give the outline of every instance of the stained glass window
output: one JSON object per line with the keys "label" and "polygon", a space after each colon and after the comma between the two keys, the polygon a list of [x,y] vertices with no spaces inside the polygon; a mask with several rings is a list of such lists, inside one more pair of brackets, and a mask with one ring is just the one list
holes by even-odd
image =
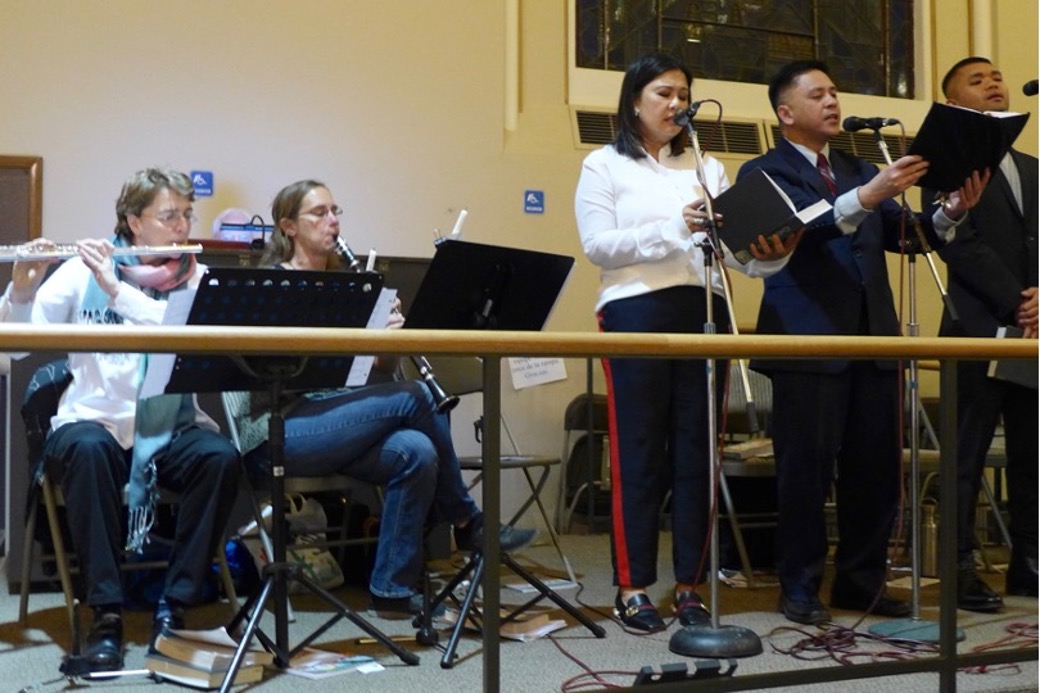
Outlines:
{"label": "stained glass window", "polygon": [[576,0],[577,67],[623,71],[632,60],[648,51],[661,50],[681,58],[697,77],[764,84],[780,66],[794,59],[815,58],[826,62],[836,83],[843,92],[906,98],[914,97],[914,43],[913,0]]}

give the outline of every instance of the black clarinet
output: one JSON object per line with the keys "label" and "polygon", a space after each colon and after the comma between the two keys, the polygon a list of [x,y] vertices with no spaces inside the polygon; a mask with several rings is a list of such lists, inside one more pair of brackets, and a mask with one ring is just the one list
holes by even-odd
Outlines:
{"label": "black clarinet", "polygon": [[[459,397],[449,393],[440,385],[430,364],[426,358],[421,356],[409,356],[414,366],[434,398],[437,412],[443,413],[452,410],[459,402]],[[351,272],[364,272],[362,265],[345,241],[337,235],[334,242],[336,251]]]}

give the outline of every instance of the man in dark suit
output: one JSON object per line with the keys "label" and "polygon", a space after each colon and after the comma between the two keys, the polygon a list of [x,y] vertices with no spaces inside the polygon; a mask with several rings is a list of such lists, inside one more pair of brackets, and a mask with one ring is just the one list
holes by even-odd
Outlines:
{"label": "man in dark suit", "polygon": [[[781,582],[779,609],[789,620],[809,624],[831,619],[819,596],[828,547],[823,508],[831,486],[835,482],[839,541],[834,559],[836,570],[830,606],[895,617],[909,615],[910,605],[884,594],[888,542],[899,498],[901,453],[899,371],[894,360],[756,360],[751,366],[771,376],[773,387],[773,434],[777,468],[779,522],[777,532],[778,572]],[[836,88],[824,63],[801,60],[784,66],[769,84],[769,97],[784,137],[776,148],[742,166],[737,178],[761,167],[789,196],[798,210],[826,198],[835,208],[808,228],[786,267],[766,280],[756,331],[767,334],[896,336],[900,331],[885,263],[885,250],[899,252],[902,206],[890,200],[915,184],[929,167],[919,156],[904,156],[882,171],[867,162],[830,148],[829,141],[840,132],[841,115]],[[976,174],[960,191],[951,194],[949,207],[920,221],[933,242],[949,234],[983,184]]]}
{"label": "man in dark suit", "polygon": [[[958,604],[961,609],[994,613],[1004,602],[976,573],[973,551],[975,546],[974,517],[984,464],[999,418],[1003,415],[1012,552],[1006,578],[1006,594],[1037,597],[1037,575],[1038,401],[1036,389],[987,377],[987,361],[963,361],[958,364],[958,500]],[[949,294],[960,320],[958,324],[944,311],[939,335],[994,337],[1001,326],[1018,326],[1027,338],[1037,338],[1037,295],[1038,159],[1011,149],[964,224],[957,227],[956,239],[938,252],[949,268]],[[985,57],[968,57],[953,65],[941,83],[948,103],[981,111],[1008,111],[1008,89],[999,70]],[[934,191],[925,191],[925,201],[934,199]]]}

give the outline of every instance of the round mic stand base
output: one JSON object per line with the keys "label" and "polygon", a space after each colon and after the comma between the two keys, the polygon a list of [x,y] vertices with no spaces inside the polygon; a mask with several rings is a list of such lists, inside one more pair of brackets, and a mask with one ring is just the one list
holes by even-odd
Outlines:
{"label": "round mic stand base", "polygon": [[677,654],[694,657],[732,658],[754,656],[762,653],[763,649],[761,640],[757,634],[748,628],[730,625],[721,625],[716,627],[711,624],[684,626],[672,636],[669,642],[669,650]]}
{"label": "round mic stand base", "polygon": [[[912,617],[881,622],[871,626],[867,629],[873,636],[931,643],[940,643],[939,626],[937,622]],[[956,628],[956,641],[963,641],[967,636],[962,629]]]}

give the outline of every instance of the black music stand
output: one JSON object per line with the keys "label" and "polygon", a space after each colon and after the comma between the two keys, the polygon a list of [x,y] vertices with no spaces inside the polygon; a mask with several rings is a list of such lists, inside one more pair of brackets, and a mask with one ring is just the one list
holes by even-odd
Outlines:
{"label": "black music stand", "polygon": [[[568,256],[446,239],[439,243],[433,260],[412,303],[405,328],[465,330],[473,329],[538,331],[544,326],[574,265],[574,259]],[[436,633],[431,626],[434,608],[449,598],[456,602],[453,591],[467,576],[471,578],[470,586],[459,606],[459,616],[440,662],[443,668],[452,668],[462,629],[467,622],[483,625],[482,615],[473,602],[483,581],[486,564],[484,549],[472,553],[466,566],[431,600],[426,589],[422,614],[416,622],[420,630],[416,639],[426,645],[436,645]],[[501,552],[499,560],[536,589],[537,595],[501,619],[505,621],[513,619],[542,599],[547,598],[584,625],[598,638],[605,637],[606,632],[538,578],[521,566],[506,552]]]}
{"label": "black music stand", "polygon": [[404,328],[468,330],[479,329],[537,331],[543,328],[574,266],[574,258],[556,254],[445,239],[437,244],[436,253],[424,277],[410,308]]}
{"label": "black music stand", "polygon": [[[344,617],[350,620],[409,665],[417,664],[420,657],[402,648],[302,572],[300,566],[285,561],[286,533],[284,494],[284,416],[280,397],[287,386],[295,390],[342,387],[346,382],[355,357],[351,355],[315,356],[246,356],[234,357],[186,354],[178,356],[165,391],[171,393],[240,390],[270,390],[273,405],[269,428],[272,481],[271,490],[273,559],[265,568],[263,585],[244,603],[227,627],[233,636],[243,620],[249,619],[219,692],[229,691],[252,637],[256,636],[266,649],[274,653],[279,666],[288,666],[290,658]],[[188,325],[222,325],[365,328],[383,287],[383,277],[373,273],[318,272],[229,267],[208,269],[197,291],[187,321]],[[292,579],[333,607],[336,614],[290,651],[288,640],[288,584]],[[270,639],[258,626],[265,604],[274,592],[275,640]]]}

